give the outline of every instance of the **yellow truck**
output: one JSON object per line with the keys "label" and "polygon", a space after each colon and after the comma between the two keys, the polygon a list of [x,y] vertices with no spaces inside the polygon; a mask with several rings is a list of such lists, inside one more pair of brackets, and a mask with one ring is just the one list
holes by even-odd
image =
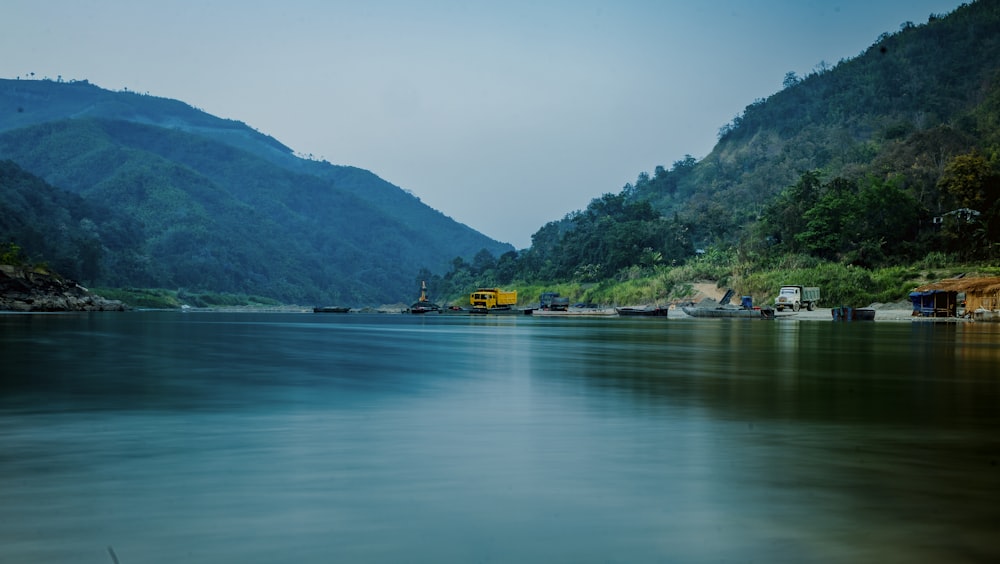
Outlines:
{"label": "yellow truck", "polygon": [[509,309],[517,303],[517,291],[504,291],[498,288],[479,288],[470,295],[470,304],[474,310],[480,310],[487,311],[497,309]]}

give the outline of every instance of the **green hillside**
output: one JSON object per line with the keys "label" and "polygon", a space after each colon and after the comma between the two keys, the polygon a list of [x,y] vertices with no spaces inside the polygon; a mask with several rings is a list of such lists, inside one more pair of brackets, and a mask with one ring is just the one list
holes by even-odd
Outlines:
{"label": "green hillside", "polygon": [[[456,257],[470,257],[484,248],[496,255],[513,250],[511,246],[496,242],[430,208],[411,195],[367,171],[296,158],[285,146],[237,122],[215,118],[175,101],[127,93],[110,92],[85,83],[0,80],[0,158],[11,176],[35,175],[47,182],[46,193],[71,192],[53,198],[44,212],[32,206],[10,181],[0,184],[11,217],[33,217],[32,222],[2,225],[1,238],[16,241],[29,256],[61,266],[64,274],[94,285],[178,288],[258,294],[290,302],[360,305],[408,301],[415,292],[418,271],[443,272]],[[84,258],[66,250],[57,254],[37,241],[86,225],[93,248]]]}
{"label": "green hillside", "polygon": [[[619,300],[649,302],[683,294],[683,276],[713,279],[763,297],[783,280],[800,279],[832,289],[830,297],[852,303],[905,298],[913,265],[971,265],[988,272],[1000,261],[1000,0],[977,0],[949,14],[931,15],[925,24],[903,23],[898,31],[884,34],[857,56],[832,66],[820,65],[804,78],[788,72],[782,91],[752,103],[719,130],[719,142],[701,161],[691,156],[637,175],[635,183],[594,199],[587,208],[541,227],[532,237],[532,247],[514,258],[459,264],[431,285],[440,295],[457,295],[472,282],[516,284],[523,288],[558,287],[580,301]],[[882,287],[875,271],[887,273]]]}
{"label": "green hillside", "polygon": [[753,102],[720,129],[718,145],[700,161],[691,156],[637,175],[637,180],[534,233],[531,247],[518,253],[423,205],[418,199],[365,170],[296,158],[283,144],[238,122],[215,118],[179,102],[125,92],[108,92],[89,84],[0,80],[0,153],[12,179],[34,174],[48,182],[43,203],[11,188],[14,211],[36,221],[0,224],[30,253],[71,269],[67,274],[105,285],[203,289],[253,293],[289,301],[322,301],[352,304],[410,300],[417,280],[427,278],[433,296],[459,296],[478,284],[590,288],[588,297],[636,300],[663,297],[686,276],[742,281],[750,291],[764,293],[787,273],[836,290],[831,295],[860,304],[877,271],[889,272],[883,289],[867,293],[885,300],[906,290],[911,265],[979,264],[988,270],[1000,260],[1000,0],[979,0],[878,37],[857,56],[800,76],[788,72],[782,91]]}
{"label": "green hillside", "polygon": [[932,15],[926,25],[903,24],[898,32],[883,34],[857,57],[815,71],[804,77],[786,76],[784,89],[765,99],[755,101],[719,130],[719,143],[702,161],[679,161],[669,170],[659,166],[652,177],[643,174],[629,190],[631,197],[648,201],[665,214],[678,213],[692,228],[692,236],[700,246],[737,240],[782,190],[797,183],[804,172],[819,171],[825,182],[840,177],[852,181],[894,178],[898,188],[918,201],[923,222],[952,210],[954,204],[938,186],[950,160],[974,151],[988,156],[998,145],[997,109],[1000,98],[1000,1],[983,0],[962,6],[948,16]]}

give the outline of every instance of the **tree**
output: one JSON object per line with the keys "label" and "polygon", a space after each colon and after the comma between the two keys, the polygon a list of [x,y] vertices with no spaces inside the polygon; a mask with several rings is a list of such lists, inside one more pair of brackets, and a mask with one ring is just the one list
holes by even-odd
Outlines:
{"label": "tree", "polygon": [[761,229],[763,238],[767,239],[778,245],[780,250],[791,252],[800,252],[802,240],[795,237],[807,229],[808,220],[805,216],[806,212],[814,207],[819,200],[821,192],[820,172],[815,170],[803,173],[795,185],[788,187],[775,197],[762,213]]}
{"label": "tree", "polygon": [[990,258],[1000,251],[1000,202],[1000,175],[985,156],[974,151],[967,154],[956,156],[947,164],[938,185],[951,207],[956,208],[945,214],[941,232],[942,237],[951,250],[957,251],[964,256]]}
{"label": "tree", "polygon": [[862,238],[858,230],[859,217],[861,213],[861,202],[857,195],[857,189],[854,183],[838,177],[826,186],[822,195],[814,205],[803,213],[806,224],[804,230],[793,236],[801,249],[812,255],[829,260],[835,260],[839,258]]}
{"label": "tree", "polygon": [[691,154],[686,154],[683,159],[673,162],[671,171],[676,173],[685,172],[690,172],[698,162]]}
{"label": "tree", "polygon": [[969,208],[978,211],[982,211],[991,207],[1000,196],[1000,180],[987,159],[976,151],[967,154],[954,157],[946,166],[938,185],[941,190],[950,197],[955,207]]}
{"label": "tree", "polygon": [[497,261],[493,254],[487,249],[483,248],[474,256],[472,266],[472,273],[476,276],[480,276],[489,271],[495,269]]}
{"label": "tree", "polygon": [[6,265],[19,266],[24,264],[25,260],[20,246],[19,246],[12,241],[5,244],[0,244],[0,264]]}
{"label": "tree", "polygon": [[515,251],[508,251],[499,257],[496,266],[496,278],[498,283],[503,284],[509,284],[516,278],[518,271],[518,253]]}

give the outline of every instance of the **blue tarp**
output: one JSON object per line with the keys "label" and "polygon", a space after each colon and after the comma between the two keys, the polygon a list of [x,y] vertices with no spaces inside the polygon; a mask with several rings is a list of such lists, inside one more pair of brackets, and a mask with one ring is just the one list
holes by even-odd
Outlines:
{"label": "blue tarp", "polygon": [[956,315],[957,292],[953,291],[939,290],[926,290],[928,291],[911,292],[909,296],[913,306],[914,315],[926,317],[950,317]]}

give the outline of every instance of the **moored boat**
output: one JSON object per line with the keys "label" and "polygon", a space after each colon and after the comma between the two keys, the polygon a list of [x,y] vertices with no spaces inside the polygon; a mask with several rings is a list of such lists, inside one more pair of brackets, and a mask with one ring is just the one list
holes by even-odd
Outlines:
{"label": "moored boat", "polygon": [[325,306],[321,307],[314,307],[313,309],[314,313],[348,313],[351,309],[350,307],[332,306]]}
{"label": "moored boat", "polygon": [[419,299],[409,307],[409,313],[414,314],[423,314],[433,312],[441,313],[441,307],[428,299],[426,293],[426,282],[422,280],[421,287],[421,291]]}
{"label": "moored boat", "polygon": [[730,307],[722,306],[713,308],[707,307],[689,306],[685,306],[681,308],[683,312],[689,316],[703,318],[738,318],[761,319],[775,319],[774,310],[770,308],[764,308],[758,309],[729,306]]}
{"label": "moored boat", "polygon": [[833,321],[874,321],[875,317],[875,310],[871,308],[854,308],[846,306],[840,306],[831,309],[831,313]]}
{"label": "moored boat", "polygon": [[571,308],[565,311],[541,310],[539,309],[533,310],[533,315],[541,317],[572,317],[595,316],[614,316],[618,315],[615,309],[602,307],[581,307],[577,308]]}
{"label": "moored boat", "polygon": [[472,307],[467,311],[472,314],[489,315],[530,315],[535,311],[532,309],[524,309],[507,306],[500,306],[491,308],[479,307]]}
{"label": "moored boat", "polygon": [[971,315],[973,320],[983,322],[1000,322],[1000,311],[996,310],[991,310],[980,307],[973,311]]}
{"label": "moored boat", "polygon": [[645,306],[643,307],[616,307],[615,310],[619,316],[636,316],[659,317],[668,317],[668,308],[659,306],[649,307],[651,306]]}

